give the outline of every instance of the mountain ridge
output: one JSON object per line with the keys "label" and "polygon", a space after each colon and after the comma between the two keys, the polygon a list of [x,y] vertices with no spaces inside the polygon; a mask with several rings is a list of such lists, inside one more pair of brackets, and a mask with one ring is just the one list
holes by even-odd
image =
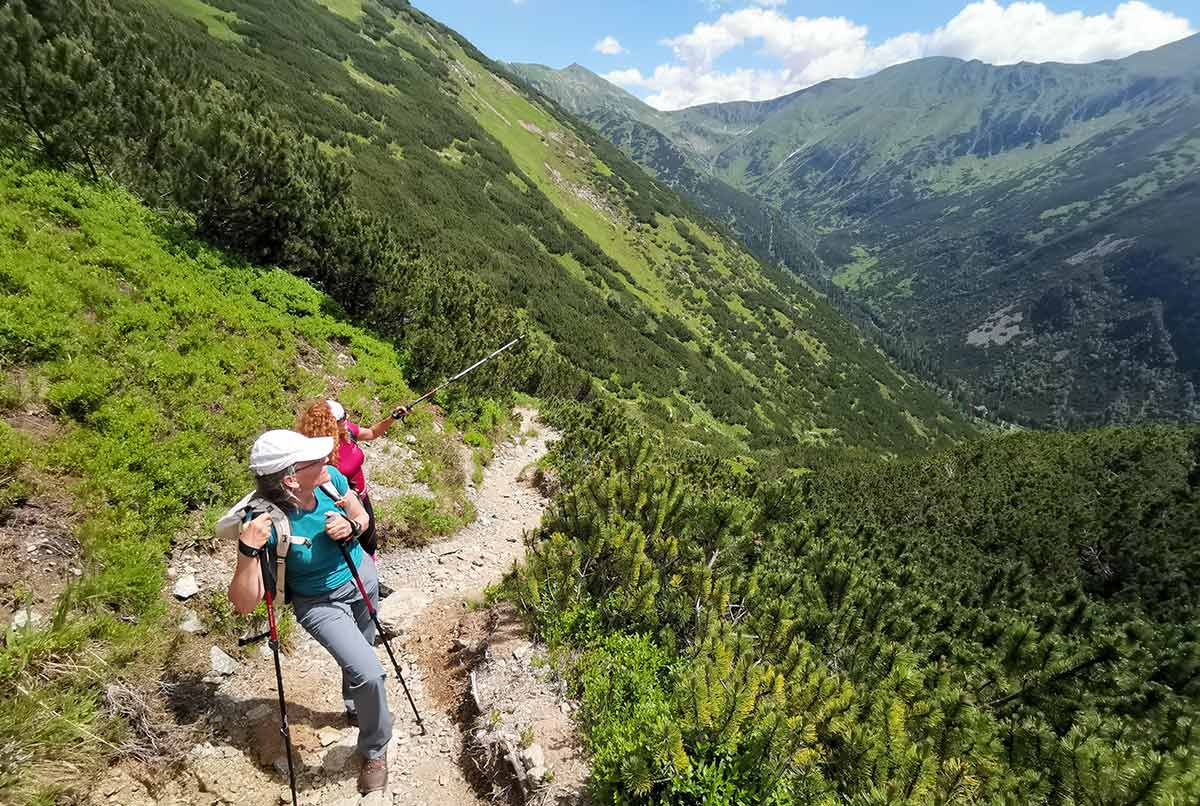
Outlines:
{"label": "mountain ridge", "polygon": [[[703,105],[661,114],[670,121],[647,133],[653,122],[634,121],[612,102],[583,116],[650,170],[671,183],[682,165],[750,196],[782,217],[816,253],[817,260],[781,261],[822,289],[833,283],[845,292],[843,309],[857,307],[882,328],[880,339],[892,353],[952,390],[964,401],[1037,426],[1198,418],[1193,386],[1200,380],[1190,362],[1162,358],[1193,354],[1196,340],[1178,301],[1195,298],[1189,267],[1200,249],[1186,228],[1152,219],[1179,220],[1191,208],[1200,149],[1200,85],[1192,66],[1200,64],[1200,34],[1149,51],[1094,64],[1025,63],[1000,67],[943,56],[899,64],[862,79],[834,79],[770,101]],[[1144,329],[1147,273],[1154,276],[1166,330]],[[1022,335],[997,340],[977,335],[1004,316],[1020,317]],[[1070,320],[1043,317],[1050,295],[1076,299]],[[530,78],[541,92],[561,93],[550,72]],[[751,132],[734,132],[734,120],[756,120]],[[1074,249],[1060,256],[1053,245],[1071,242]],[[1148,346],[1166,338],[1171,352]],[[584,109],[588,99],[577,95],[571,102]],[[670,144],[646,148],[657,137]]]}

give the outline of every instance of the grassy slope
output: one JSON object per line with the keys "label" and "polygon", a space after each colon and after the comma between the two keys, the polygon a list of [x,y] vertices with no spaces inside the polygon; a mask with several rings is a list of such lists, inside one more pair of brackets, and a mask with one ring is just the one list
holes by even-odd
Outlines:
{"label": "grassy slope", "polygon": [[[903,350],[934,358],[948,384],[960,385],[993,408],[1002,404],[1008,416],[1053,423],[1193,418],[1197,344],[1187,308],[1197,295],[1192,270],[1198,247],[1193,233],[1168,222],[1186,219],[1194,203],[1200,110],[1192,77],[1200,61],[1200,39],[1194,37],[1127,59],[1090,65],[1020,65],[1001,67],[936,58],[900,65],[865,79],[830,81],[770,102],[715,104],[664,114],[669,120],[658,124],[639,112],[633,98],[621,105],[612,89],[584,98],[589,84],[542,70],[532,75],[547,92],[561,91],[616,143],[640,126],[656,126],[672,147],[630,152],[666,177],[703,161],[721,179],[782,210],[819,237],[823,273],[866,305]],[[964,336],[1008,304],[1025,318],[1024,336],[1001,349],[970,346]],[[1110,234],[1135,239],[1136,248],[1072,265],[1063,260],[1093,247]],[[1068,326],[1047,327],[1041,313],[1064,297],[1072,300]],[[1130,340],[1126,334],[1162,329],[1164,335]],[[1155,305],[1167,309],[1160,329]]]}
{"label": "grassy slope", "polygon": [[[0,459],[22,444],[25,463],[4,470],[56,495],[69,495],[80,517],[83,575],[64,595],[63,621],[46,630],[11,632],[0,654],[0,800],[13,803],[81,781],[83,772],[108,757],[129,736],[126,725],[105,715],[94,688],[100,663],[104,679],[156,680],[166,662],[171,631],[160,627],[165,552],[186,521],[206,533],[204,512],[223,508],[248,486],[245,455],[254,435],[268,427],[288,426],[299,400],[338,391],[348,405],[368,418],[383,402],[404,399],[410,394],[401,373],[405,362],[390,346],[329,315],[331,301],[287,273],[239,266],[199,244],[178,239],[172,227],[122,192],[89,187],[66,175],[4,168],[0,173],[0,350],[4,357],[4,417],[22,413],[55,423],[51,436],[37,440],[0,428]],[[74,651],[86,645],[94,651],[81,657]]]}
{"label": "grassy slope", "polygon": [[[829,392],[794,370],[810,371],[827,363],[836,354],[842,372],[849,372],[847,365],[897,381],[905,396],[901,404],[926,413],[931,402],[911,380],[884,369],[878,355],[848,328],[838,327],[836,315],[808,290],[787,278],[771,274],[739,245],[691,214],[656,215],[654,226],[633,222],[611,193],[606,197],[601,179],[606,166],[568,124],[555,118],[552,112],[449,41],[443,43],[447,57],[460,67],[452,72],[459,83],[459,99],[490,134],[500,141],[522,169],[570,220],[630,275],[625,284],[651,310],[670,313],[686,324],[696,345],[714,344],[714,352],[726,360],[777,417],[789,418],[792,435],[803,442],[823,442],[831,424],[821,417],[800,417],[788,403],[809,409],[815,399],[823,409],[832,408]],[[764,362],[747,358],[743,343],[722,337],[722,325],[729,323],[735,335],[772,342]],[[669,420],[712,417],[694,402],[683,408],[677,395],[656,399],[670,410]],[[774,402],[797,386],[812,396],[808,402],[794,396],[780,407]],[[878,406],[880,399],[862,400],[856,396],[840,404],[852,408]],[[771,298],[779,307],[744,304],[753,299],[747,292]],[[776,387],[761,382],[773,368],[786,379]],[[925,438],[920,417],[905,418],[915,436]],[[771,329],[782,327],[794,344],[785,346]],[[857,432],[854,438],[872,441],[879,435]],[[934,435],[947,424],[935,416]],[[719,429],[727,435],[746,432],[727,428]],[[691,242],[680,233],[692,233]]]}
{"label": "grassy slope", "polygon": [[[254,55],[211,40],[201,43],[206,59],[264,82],[268,96],[289,94],[300,126],[349,158],[363,202],[393,216],[413,235],[413,246],[432,260],[470,268],[484,276],[557,343],[559,350],[625,400],[642,401],[641,412],[655,426],[675,424],[678,433],[732,451],[844,444],[901,453],[968,431],[948,407],[896,371],[809,290],[761,266],[741,248],[612,149],[597,151],[602,142],[496,75],[487,59],[443,27],[416,11],[386,12],[391,38],[364,39],[348,16],[328,14],[320,7],[298,7],[296,31],[286,31],[254,1],[229,2],[243,24],[238,30],[264,45]],[[302,82],[282,65],[299,47],[309,50]],[[876,377],[901,391],[894,402],[877,396]],[[923,424],[914,429],[902,408]],[[283,48],[283,37],[304,38]]]}
{"label": "grassy slope", "polygon": [[680,118],[674,113],[659,112],[577,64],[559,71],[533,64],[514,64],[507,67],[539,94],[584,119],[605,138],[659,179],[698,205],[709,217],[728,226],[751,252],[770,265],[785,265],[801,275],[815,276],[814,237],[776,209],[713,175],[710,163],[713,142],[728,142],[748,127],[744,120],[708,120],[707,108],[698,108],[694,117]]}

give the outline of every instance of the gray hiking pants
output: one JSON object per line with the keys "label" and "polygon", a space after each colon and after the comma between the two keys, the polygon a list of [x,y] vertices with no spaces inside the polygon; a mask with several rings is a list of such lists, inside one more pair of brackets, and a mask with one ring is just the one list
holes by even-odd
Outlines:
{"label": "gray hiking pants", "polygon": [[[298,623],[336,659],[342,670],[342,695],[346,708],[357,713],[359,723],[358,750],[365,758],[372,759],[383,755],[392,736],[392,719],[388,708],[386,688],[386,673],[373,647],[376,630],[356,585],[352,580],[330,594],[311,598],[294,596],[292,602]],[[374,562],[365,552],[358,571],[374,607],[378,608],[378,577]]]}

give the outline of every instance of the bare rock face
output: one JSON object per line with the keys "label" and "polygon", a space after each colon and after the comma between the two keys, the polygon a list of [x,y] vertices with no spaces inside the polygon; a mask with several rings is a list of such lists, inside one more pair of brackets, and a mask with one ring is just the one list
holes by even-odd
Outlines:
{"label": "bare rock face", "polygon": [[431,600],[429,595],[415,588],[399,588],[381,602],[377,612],[384,630],[390,634],[402,633],[410,627],[413,621],[429,604]]}
{"label": "bare rock face", "polygon": [[319,742],[322,747],[327,747],[338,742],[343,736],[343,732],[333,727],[323,727],[318,732],[318,736]]}
{"label": "bare rock face", "polygon": [[239,663],[216,646],[210,647],[210,666],[212,675],[227,676],[232,675],[239,669]]}
{"label": "bare rock face", "polygon": [[540,744],[535,743],[521,751],[520,756],[522,762],[528,771],[535,768],[544,767],[545,759],[544,751]]}
{"label": "bare rock face", "polygon": [[173,589],[173,593],[179,600],[186,600],[200,592],[201,588],[196,578],[195,574],[184,574],[177,579]]}
{"label": "bare rock face", "polygon": [[197,634],[205,631],[205,626],[197,614],[192,609],[185,609],[183,618],[178,625],[178,629],[182,632],[190,634]]}

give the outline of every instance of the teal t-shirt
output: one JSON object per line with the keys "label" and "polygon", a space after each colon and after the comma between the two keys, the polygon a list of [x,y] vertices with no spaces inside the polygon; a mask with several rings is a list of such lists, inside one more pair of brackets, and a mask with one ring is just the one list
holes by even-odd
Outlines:
{"label": "teal t-shirt", "polygon": [[[291,542],[287,557],[286,570],[287,587],[290,593],[304,597],[313,597],[332,592],[354,579],[336,543],[325,532],[326,512],[339,511],[332,499],[318,487],[315,491],[316,505],[312,510],[298,510],[288,515],[293,538],[306,537],[307,543]],[[327,470],[333,486],[341,496],[350,489],[346,477],[334,467],[328,465]],[[363,552],[357,540],[350,539],[350,556],[357,567],[361,563]]]}

